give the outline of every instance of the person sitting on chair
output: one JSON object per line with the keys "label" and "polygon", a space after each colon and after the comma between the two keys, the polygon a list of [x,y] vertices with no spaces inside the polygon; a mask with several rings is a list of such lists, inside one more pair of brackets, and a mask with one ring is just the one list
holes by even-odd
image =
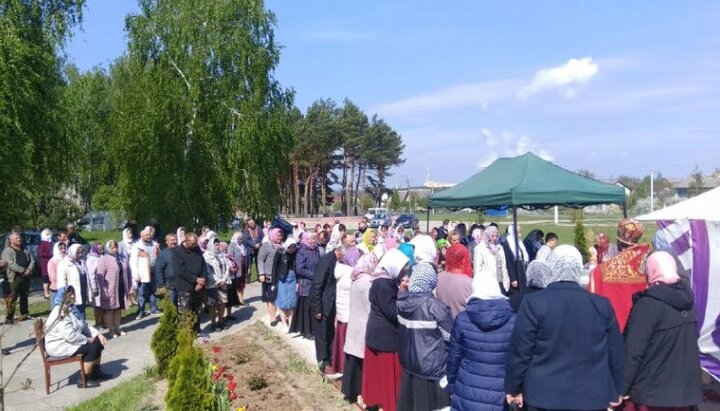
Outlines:
{"label": "person sitting on chair", "polygon": [[[71,286],[58,290],[56,297],[56,304],[49,316],[45,328],[45,347],[48,356],[57,357],[68,357],[81,354],[84,362],[83,367],[88,378],[87,387],[96,387],[100,384],[96,380],[105,380],[113,377],[101,371],[100,366],[101,354],[107,342],[106,338],[96,329],[88,325],[86,321],[79,319],[75,312],[78,307],[74,304],[75,298],[75,289]],[[82,383],[77,385],[82,388]]]}

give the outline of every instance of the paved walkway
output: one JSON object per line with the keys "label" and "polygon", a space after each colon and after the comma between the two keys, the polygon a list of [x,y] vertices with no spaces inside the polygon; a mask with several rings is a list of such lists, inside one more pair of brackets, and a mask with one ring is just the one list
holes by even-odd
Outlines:
{"label": "paved walkway", "polygon": [[[39,411],[44,410],[60,410],[96,396],[120,383],[140,374],[148,367],[154,365],[154,358],[150,346],[151,338],[160,316],[150,316],[139,321],[133,320],[124,322],[123,329],[127,332],[126,336],[110,339],[103,353],[102,364],[103,370],[116,377],[96,388],[78,389],[75,384],[80,381],[79,364],[71,364],[52,367],[50,396],[45,394],[44,369],[39,351],[34,350],[20,368],[8,386],[5,402],[7,410]],[[2,342],[2,348],[10,353],[3,357],[2,369],[6,379],[23,357],[34,347],[35,341],[32,321],[26,321],[7,330]],[[236,320],[229,322],[229,329],[211,335],[211,339],[217,338],[237,332],[247,325],[268,314],[259,299],[260,287],[257,282],[247,285],[245,297],[250,306],[235,309]],[[30,382],[29,387],[22,389],[25,382]]]}

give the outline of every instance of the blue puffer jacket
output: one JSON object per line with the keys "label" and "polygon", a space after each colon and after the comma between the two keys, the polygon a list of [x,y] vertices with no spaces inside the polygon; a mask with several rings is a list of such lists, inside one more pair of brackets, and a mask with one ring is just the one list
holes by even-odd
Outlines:
{"label": "blue puffer jacket", "polygon": [[447,363],[448,390],[452,395],[452,410],[503,410],[505,405],[504,381],[508,347],[515,321],[515,316],[507,300],[490,300],[472,299],[467,305],[466,310],[458,315],[453,326]]}

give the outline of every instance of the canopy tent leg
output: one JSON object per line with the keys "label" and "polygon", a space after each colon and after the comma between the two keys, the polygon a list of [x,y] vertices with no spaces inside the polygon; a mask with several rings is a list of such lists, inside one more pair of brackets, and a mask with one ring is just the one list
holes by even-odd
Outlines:
{"label": "canopy tent leg", "polygon": [[518,291],[522,293],[525,289],[525,273],[523,267],[523,261],[520,257],[519,246],[518,224],[517,211],[517,207],[513,205],[512,209],[513,217],[513,224],[515,231],[514,242],[515,240],[515,262],[516,268],[518,275]]}
{"label": "canopy tent leg", "polygon": [[627,203],[623,203],[623,217],[626,218],[627,218],[628,214],[627,213]]}
{"label": "canopy tent leg", "polygon": [[430,234],[429,226],[430,222],[430,208],[428,207],[426,211],[426,234]]}

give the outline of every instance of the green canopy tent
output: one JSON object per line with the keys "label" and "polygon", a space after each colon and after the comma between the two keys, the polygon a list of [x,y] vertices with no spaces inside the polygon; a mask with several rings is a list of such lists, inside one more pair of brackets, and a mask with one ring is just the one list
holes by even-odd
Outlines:
{"label": "green canopy tent", "polygon": [[428,203],[427,228],[429,232],[429,210],[440,208],[455,210],[466,208],[479,209],[506,207],[512,208],[514,225],[517,225],[517,208],[532,209],[545,209],[555,206],[579,208],[590,205],[607,204],[621,204],[626,215],[626,201],[624,188],[613,184],[606,183],[574,173],[543,159],[529,152],[519,156],[510,158],[499,158],[483,170],[466,180],[451,188],[432,194]]}

